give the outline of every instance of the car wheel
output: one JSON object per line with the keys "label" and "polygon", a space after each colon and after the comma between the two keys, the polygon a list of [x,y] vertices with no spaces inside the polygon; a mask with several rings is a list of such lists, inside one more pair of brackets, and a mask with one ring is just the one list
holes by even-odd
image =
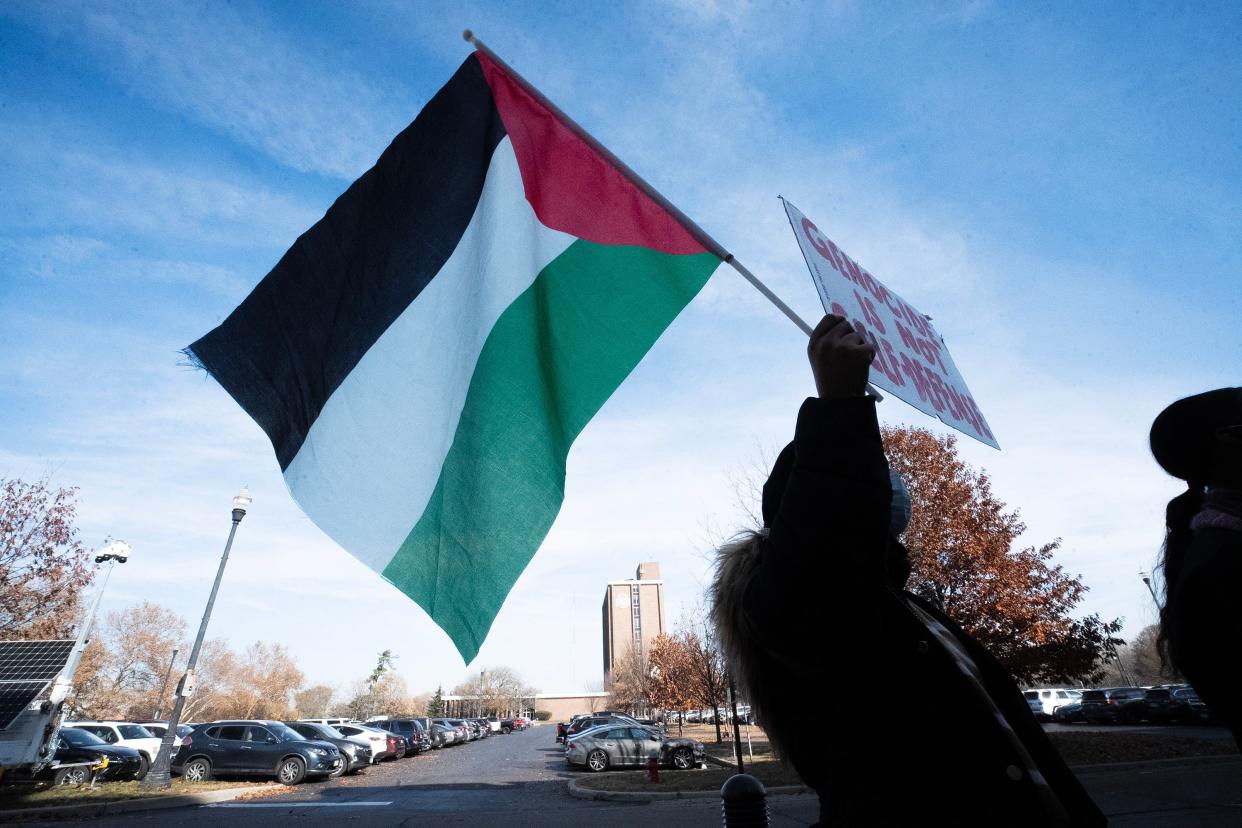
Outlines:
{"label": "car wheel", "polygon": [[338,778],[346,775],[351,760],[342,752],[340,766],[329,774],[329,778]]}
{"label": "car wheel", "polygon": [[148,773],[150,766],[150,759],[144,754],[140,754],[140,763],[137,771],[132,778],[135,780],[142,780]]}
{"label": "car wheel", "polygon": [[54,776],[53,781],[54,785],[79,785],[84,784],[89,781],[90,775],[88,768],[84,766],[78,766],[58,769]]}
{"label": "car wheel", "polygon": [[300,783],[305,776],[306,768],[305,762],[299,757],[286,757],[280,764],[277,771],[277,780],[281,783],[287,785],[296,785]]}
{"label": "car wheel", "polygon": [[596,772],[604,771],[608,768],[609,762],[607,752],[597,749],[590,752],[586,759],[586,765],[589,770]]}
{"label": "car wheel", "polygon": [[189,761],[184,765],[182,774],[184,779],[193,782],[205,782],[210,780],[211,776],[211,764],[209,760],[203,757],[199,757]]}
{"label": "car wheel", "polygon": [[673,753],[671,759],[673,767],[680,770],[686,770],[693,767],[693,754],[691,750],[685,747],[676,749]]}
{"label": "car wheel", "polygon": [[503,729],[502,727],[502,734],[507,735],[508,735],[512,732],[512,728],[508,727],[504,727]]}

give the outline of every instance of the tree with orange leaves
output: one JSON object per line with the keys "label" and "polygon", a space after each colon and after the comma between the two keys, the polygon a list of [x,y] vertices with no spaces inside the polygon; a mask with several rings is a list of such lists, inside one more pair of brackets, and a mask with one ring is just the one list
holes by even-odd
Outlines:
{"label": "tree with orange leaves", "polygon": [[987,472],[974,470],[958,457],[955,436],[939,437],[924,429],[884,427],[882,433],[891,469],[901,475],[909,490],[913,506],[912,518],[902,538],[909,551],[912,571],[908,589],[939,606],[996,656],[1020,682],[1093,680],[1100,675],[1099,666],[1111,646],[1124,643],[1112,636],[1121,628],[1120,619],[1104,623],[1097,614],[1078,619],[1071,615],[1089,589],[1078,576],[1073,577],[1051,559],[1061,540],[1017,549],[1013,544],[1026,529],[1016,510],[1010,510],[994,495]]}

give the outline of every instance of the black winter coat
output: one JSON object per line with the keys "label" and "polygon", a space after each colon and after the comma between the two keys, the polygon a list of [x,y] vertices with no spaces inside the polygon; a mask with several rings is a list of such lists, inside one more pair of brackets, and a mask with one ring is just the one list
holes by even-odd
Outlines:
{"label": "black winter coat", "polygon": [[1212,713],[1230,728],[1238,745],[1242,750],[1242,618],[1237,609],[1237,589],[1242,580],[1242,533],[1222,528],[1196,529],[1176,582],[1169,587],[1166,632],[1179,669],[1195,688]]}
{"label": "black winter coat", "polygon": [[[909,825],[1102,826],[1107,821],[1053,748],[1006,670],[952,620],[895,585],[885,561],[893,549],[888,533],[891,486],[872,397],[806,401],[799,412],[790,471],[743,602],[749,624],[770,657],[760,674],[780,687],[786,715],[806,721],[786,738],[785,753],[803,780],[820,794],[822,819],[825,825]],[[963,674],[949,647],[942,645],[912,605],[936,618],[972,657],[991,704]],[[1021,747],[998,720],[998,711],[1016,735]],[[1048,810],[1048,787],[1061,805]],[[1038,775],[1048,782],[1041,796]],[[1037,778],[1027,771],[1033,760]]]}

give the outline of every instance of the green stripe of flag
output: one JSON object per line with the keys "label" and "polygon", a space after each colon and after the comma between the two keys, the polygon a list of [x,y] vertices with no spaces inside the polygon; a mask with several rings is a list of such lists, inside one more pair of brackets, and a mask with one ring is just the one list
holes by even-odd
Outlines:
{"label": "green stripe of flag", "polygon": [[507,594],[550,529],[563,501],[566,457],[573,441],[682,309],[704,285],[721,260],[712,254],[671,255],[639,247],[609,246],[578,240],[541,272],[533,284],[499,318],[480,354],[452,445],[427,508],[382,575],[423,607],[451,638],[468,663],[474,658]]}

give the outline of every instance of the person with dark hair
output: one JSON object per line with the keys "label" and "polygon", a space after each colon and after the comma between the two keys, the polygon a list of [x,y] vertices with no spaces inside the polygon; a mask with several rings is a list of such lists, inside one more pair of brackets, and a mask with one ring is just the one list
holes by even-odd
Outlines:
{"label": "person with dark hair", "polygon": [[873,398],[865,393],[873,350],[843,317],[827,315],[811,335],[808,352],[818,394],[801,405],[793,441],[780,454],[762,493],[763,529],[745,533],[720,549],[712,592],[712,617],[729,669],[777,751],[819,795],[822,826],[1101,826],[1107,821],[1051,745],[1007,671],[940,609],[903,590],[911,567],[899,537],[911,515],[904,484],[888,469]]}
{"label": "person with dark hair", "polygon": [[1242,750],[1242,617],[1236,608],[1237,592],[1242,580],[1242,388],[1223,388],[1182,399],[1168,406],[1155,420],[1150,431],[1150,447],[1158,464],[1168,473],[1187,482],[1188,489],[1171,500],[1166,507],[1166,533],[1162,557],[1165,600],[1160,612],[1160,642],[1162,655],[1193,685],[1211,712],[1227,725]]}

